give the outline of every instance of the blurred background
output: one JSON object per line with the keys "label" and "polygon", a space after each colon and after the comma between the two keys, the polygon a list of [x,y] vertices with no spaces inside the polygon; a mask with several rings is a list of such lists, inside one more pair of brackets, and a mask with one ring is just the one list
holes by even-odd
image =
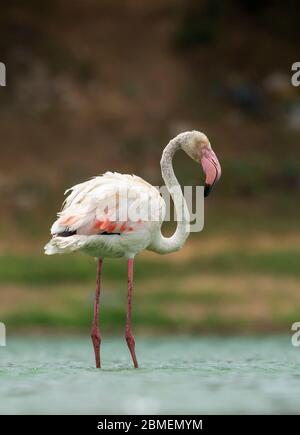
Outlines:
{"label": "blurred background", "polygon": [[[42,248],[49,238],[49,229],[63,200],[63,192],[67,187],[107,170],[134,173],[157,185],[161,184],[159,160],[163,148],[171,137],[184,130],[197,129],[207,134],[223,166],[222,180],[206,203],[204,232],[191,234],[186,246],[178,253],[163,257],[146,252],[138,256],[136,263],[133,314],[135,331],[140,334],[248,334],[289,332],[293,322],[300,321],[300,236],[299,231],[300,89],[291,85],[291,65],[299,60],[299,3],[293,1],[205,0],[126,0],[55,0],[41,2],[37,0],[13,0],[1,5],[0,26],[0,59],[7,67],[7,87],[0,87],[0,132],[1,144],[0,177],[1,206],[0,223],[0,320],[6,323],[8,334],[90,333],[95,275],[95,261],[82,255],[45,257]],[[102,301],[102,330],[108,333],[123,334],[126,305],[126,260],[106,260],[104,266]],[[176,174],[183,185],[203,184],[202,170],[181,152],[175,158]]]}

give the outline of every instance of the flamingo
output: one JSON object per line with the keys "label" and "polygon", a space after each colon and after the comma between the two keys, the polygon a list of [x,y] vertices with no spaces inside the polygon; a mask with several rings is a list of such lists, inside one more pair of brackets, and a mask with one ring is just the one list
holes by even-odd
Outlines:
{"label": "flamingo", "polygon": [[[101,337],[99,325],[99,307],[103,258],[125,257],[127,261],[128,275],[128,288],[125,336],[134,367],[139,368],[135,350],[135,341],[132,331],[132,298],[134,257],[141,251],[145,249],[153,251],[159,254],[165,254],[177,251],[183,246],[190,232],[189,217],[185,200],[180,186],[173,170],[172,159],[177,150],[182,149],[190,157],[197,162],[201,163],[205,176],[204,198],[208,195],[221,174],[221,167],[206,135],[196,130],[181,133],[171,140],[163,151],[161,161],[161,171],[164,182],[173,199],[176,215],[179,216],[183,206],[184,212],[181,219],[177,219],[177,225],[174,234],[170,237],[163,236],[161,229],[165,211],[165,202],[156,188],[138,176],[108,172],[76,185],[65,192],[69,194],[66,198],[56,220],[51,227],[52,238],[45,246],[46,255],[70,253],[76,251],[80,251],[97,259],[96,287],[91,335],[95,355],[96,369],[101,367],[100,353]],[[150,199],[155,218],[149,219],[143,219],[122,218],[122,211],[134,206],[144,210],[148,209]],[[173,192],[177,187],[177,195]]]}

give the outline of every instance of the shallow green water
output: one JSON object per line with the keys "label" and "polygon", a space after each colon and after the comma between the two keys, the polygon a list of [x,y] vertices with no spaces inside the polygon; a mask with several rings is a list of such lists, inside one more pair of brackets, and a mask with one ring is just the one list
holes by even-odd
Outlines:
{"label": "shallow green water", "polygon": [[86,338],[9,339],[6,347],[0,348],[1,413],[93,413],[97,414],[110,413],[194,413],[198,414],[213,413],[300,413],[300,348],[293,348],[289,337],[235,338],[137,338],[137,351],[141,369],[137,370],[132,369],[126,346],[124,341],[106,337],[103,344],[102,355],[103,370],[94,370],[90,340]]}

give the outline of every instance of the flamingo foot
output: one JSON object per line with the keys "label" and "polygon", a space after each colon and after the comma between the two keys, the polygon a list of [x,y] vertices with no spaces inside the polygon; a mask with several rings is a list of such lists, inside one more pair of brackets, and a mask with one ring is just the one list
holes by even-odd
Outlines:
{"label": "flamingo foot", "polygon": [[100,333],[99,329],[96,329],[92,328],[91,336],[94,350],[95,356],[96,369],[97,368],[101,368],[100,355],[100,348],[101,340]]}
{"label": "flamingo foot", "polygon": [[96,368],[101,368],[100,353],[101,336],[100,332],[99,323],[99,312],[100,292],[100,288],[102,265],[102,259],[99,259],[97,265],[97,275],[96,288],[94,306],[94,313],[92,326],[91,335],[95,356]]}
{"label": "flamingo foot", "polygon": [[135,348],[135,341],[134,336],[130,333],[132,332],[126,332],[126,341],[131,355],[134,366],[134,368],[138,368],[138,362],[136,357]]}
{"label": "flamingo foot", "polygon": [[132,359],[135,368],[138,368],[138,364],[135,352],[135,342],[134,337],[132,333],[131,319],[132,317],[132,300],[133,278],[133,269],[134,259],[129,257],[128,262],[128,289],[127,310],[126,325],[125,336],[126,340]]}

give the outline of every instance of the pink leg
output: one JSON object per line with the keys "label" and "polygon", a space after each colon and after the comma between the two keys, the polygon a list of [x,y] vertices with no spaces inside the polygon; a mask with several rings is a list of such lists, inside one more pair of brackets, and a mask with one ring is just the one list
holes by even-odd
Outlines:
{"label": "pink leg", "polygon": [[127,311],[126,326],[126,330],[125,335],[128,347],[130,351],[133,362],[135,368],[138,368],[138,364],[135,352],[135,342],[134,337],[132,333],[131,322],[132,291],[133,283],[133,266],[134,260],[132,259],[128,259],[128,300]]}
{"label": "pink leg", "polygon": [[95,294],[94,309],[94,314],[92,326],[91,335],[92,340],[95,354],[96,368],[101,368],[100,355],[100,350],[101,338],[99,326],[99,309],[100,289],[100,285],[103,260],[98,258],[97,267],[96,290]]}

